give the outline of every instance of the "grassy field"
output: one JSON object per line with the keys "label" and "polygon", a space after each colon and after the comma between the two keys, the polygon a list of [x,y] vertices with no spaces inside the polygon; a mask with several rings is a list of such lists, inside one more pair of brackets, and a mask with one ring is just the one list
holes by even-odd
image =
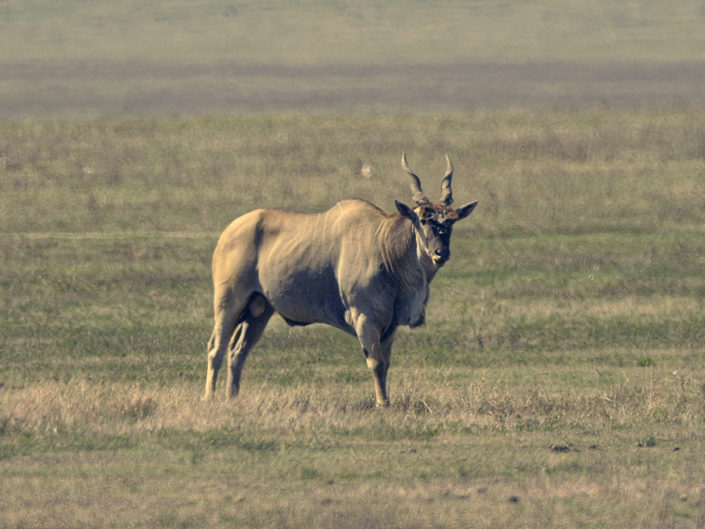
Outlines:
{"label": "grassy field", "polygon": [[[509,109],[485,113],[419,115],[307,116],[298,114],[213,117],[3,121],[0,125],[0,282],[2,307],[0,389],[0,528],[78,527],[589,527],[702,528],[705,524],[705,223],[705,112],[697,110],[587,110],[543,112]],[[456,164],[455,195],[458,201],[480,200],[479,209],[455,230],[452,260],[434,280],[426,328],[400,331],[390,376],[391,409],[373,410],[372,382],[356,340],[326,327],[291,328],[275,317],[245,369],[242,394],[236,402],[200,402],[205,373],[205,345],[211,326],[209,259],[219,232],[232,218],[257,205],[318,211],[345,197],[359,196],[391,210],[395,198],[409,202],[408,182],[398,164],[403,149],[432,194],[444,169],[443,152],[448,151]],[[374,168],[370,178],[360,177],[362,163]]]}
{"label": "grassy field", "polygon": [[[705,268],[705,11],[702,0],[631,2],[441,0],[437,2],[316,0],[157,2],[0,1],[0,529],[87,528],[583,528],[704,529],[705,523]],[[241,396],[234,402],[201,402],[211,321],[210,258],[219,233],[233,218],[257,206],[320,211],[345,198],[360,197],[392,211],[395,199],[410,202],[408,178],[398,164],[403,151],[434,197],[449,153],[456,166],[454,194],[458,203],[479,199],[479,208],[455,229],[452,260],[433,281],[425,328],[398,331],[390,374],[390,409],[375,410],[372,381],[356,339],[326,327],[292,328],[275,317],[245,366]]]}

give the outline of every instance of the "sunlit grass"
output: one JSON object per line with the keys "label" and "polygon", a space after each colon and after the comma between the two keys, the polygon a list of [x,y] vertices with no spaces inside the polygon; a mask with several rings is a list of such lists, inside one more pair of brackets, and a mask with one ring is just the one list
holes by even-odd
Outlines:
{"label": "sunlit grass", "polygon": [[[284,115],[3,122],[0,126],[1,190],[0,297],[0,472],[8,493],[0,495],[1,527],[379,527],[447,527],[568,526],[700,527],[705,516],[702,485],[705,409],[703,170],[700,111],[651,111],[496,112],[449,115],[314,116]],[[259,206],[319,211],[344,198],[359,195],[391,211],[394,199],[409,201],[408,182],[398,163],[404,150],[430,196],[437,192],[447,150],[455,163],[454,195],[459,203],[479,199],[479,209],[455,230],[451,260],[433,282],[425,327],[397,333],[390,374],[390,410],[374,410],[371,378],[356,339],[326,327],[292,328],[276,317],[246,363],[239,398],[225,403],[221,386],[214,402],[201,402],[211,321],[210,257],[220,230],[237,215]],[[374,169],[368,178],[361,175],[363,163]]]}
{"label": "sunlit grass", "polygon": [[[12,499],[30,506],[20,511],[6,500],[5,523],[39,526],[47,522],[47,507],[71,525],[89,525],[82,517],[97,516],[103,526],[150,526],[157,517],[164,526],[248,524],[253,516],[265,527],[314,522],[324,526],[372,526],[390,517],[389,502],[394,502],[394,522],[400,526],[452,527],[470,512],[484,515],[483,526],[505,523],[524,513],[527,527],[540,527],[547,518],[572,523],[593,512],[589,526],[602,527],[609,515],[633,523],[647,522],[663,508],[668,520],[681,519],[688,526],[703,516],[697,468],[703,465],[701,452],[702,394],[692,377],[680,378],[651,369],[631,369],[616,382],[595,373],[592,387],[570,388],[556,386],[519,383],[511,378],[517,369],[479,372],[464,388],[456,383],[430,384],[443,370],[418,371],[399,380],[390,410],[376,412],[360,384],[340,386],[279,388],[266,384],[252,384],[236,403],[202,403],[193,384],[170,388],[116,384],[97,385],[76,380],[67,384],[44,382],[3,395],[3,462],[4,482],[13,488]],[[276,502],[267,494],[276,486]]]}

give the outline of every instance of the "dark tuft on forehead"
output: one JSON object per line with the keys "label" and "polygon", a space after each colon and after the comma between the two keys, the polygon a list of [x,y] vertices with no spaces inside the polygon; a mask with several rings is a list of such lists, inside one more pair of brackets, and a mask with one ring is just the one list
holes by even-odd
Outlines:
{"label": "dark tuft on forehead", "polygon": [[442,215],[447,220],[455,221],[459,219],[458,213],[451,206],[438,203],[431,204],[424,204],[419,207],[419,214],[420,218],[424,218],[436,214]]}

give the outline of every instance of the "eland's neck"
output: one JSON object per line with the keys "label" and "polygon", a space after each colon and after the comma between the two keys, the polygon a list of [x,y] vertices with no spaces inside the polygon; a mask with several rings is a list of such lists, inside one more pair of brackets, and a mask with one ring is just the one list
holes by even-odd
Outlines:
{"label": "eland's neck", "polygon": [[423,246],[411,222],[400,215],[395,215],[384,220],[379,229],[380,246],[385,267],[400,285],[407,290],[422,288],[429,283],[435,274],[436,268],[432,261],[423,250]]}
{"label": "eland's neck", "polygon": [[438,268],[433,261],[428,255],[424,248],[424,245],[419,234],[415,232],[416,254],[417,260],[420,268],[423,272],[427,282],[430,283],[438,270]]}

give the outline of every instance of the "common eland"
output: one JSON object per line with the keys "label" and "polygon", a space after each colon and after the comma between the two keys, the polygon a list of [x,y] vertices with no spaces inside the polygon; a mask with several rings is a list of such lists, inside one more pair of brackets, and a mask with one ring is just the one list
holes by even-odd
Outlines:
{"label": "common eland", "polygon": [[387,379],[395,330],[401,325],[415,327],[425,323],[425,308],[429,298],[429,285],[436,273],[450,258],[450,239],[454,223],[468,216],[476,207],[477,201],[452,209],[453,165],[446,154],[447,169],[441,183],[440,202],[431,202],[422,191],[420,179],[410,168],[403,153],[401,160],[403,169],[409,174],[414,208],[395,200],[397,213],[390,214],[364,200],[344,200],[325,212],[314,214],[276,210],[256,209],[234,220],[221,235],[213,255],[212,270],[214,289],[214,327],[208,346],[208,362],[205,397],[214,395],[217,374],[228,351],[227,398],[235,396],[239,392],[242,369],[248,354],[260,338],[272,315],[278,312],[289,325],[328,324],[357,337],[374,378],[377,406],[388,406]]}

